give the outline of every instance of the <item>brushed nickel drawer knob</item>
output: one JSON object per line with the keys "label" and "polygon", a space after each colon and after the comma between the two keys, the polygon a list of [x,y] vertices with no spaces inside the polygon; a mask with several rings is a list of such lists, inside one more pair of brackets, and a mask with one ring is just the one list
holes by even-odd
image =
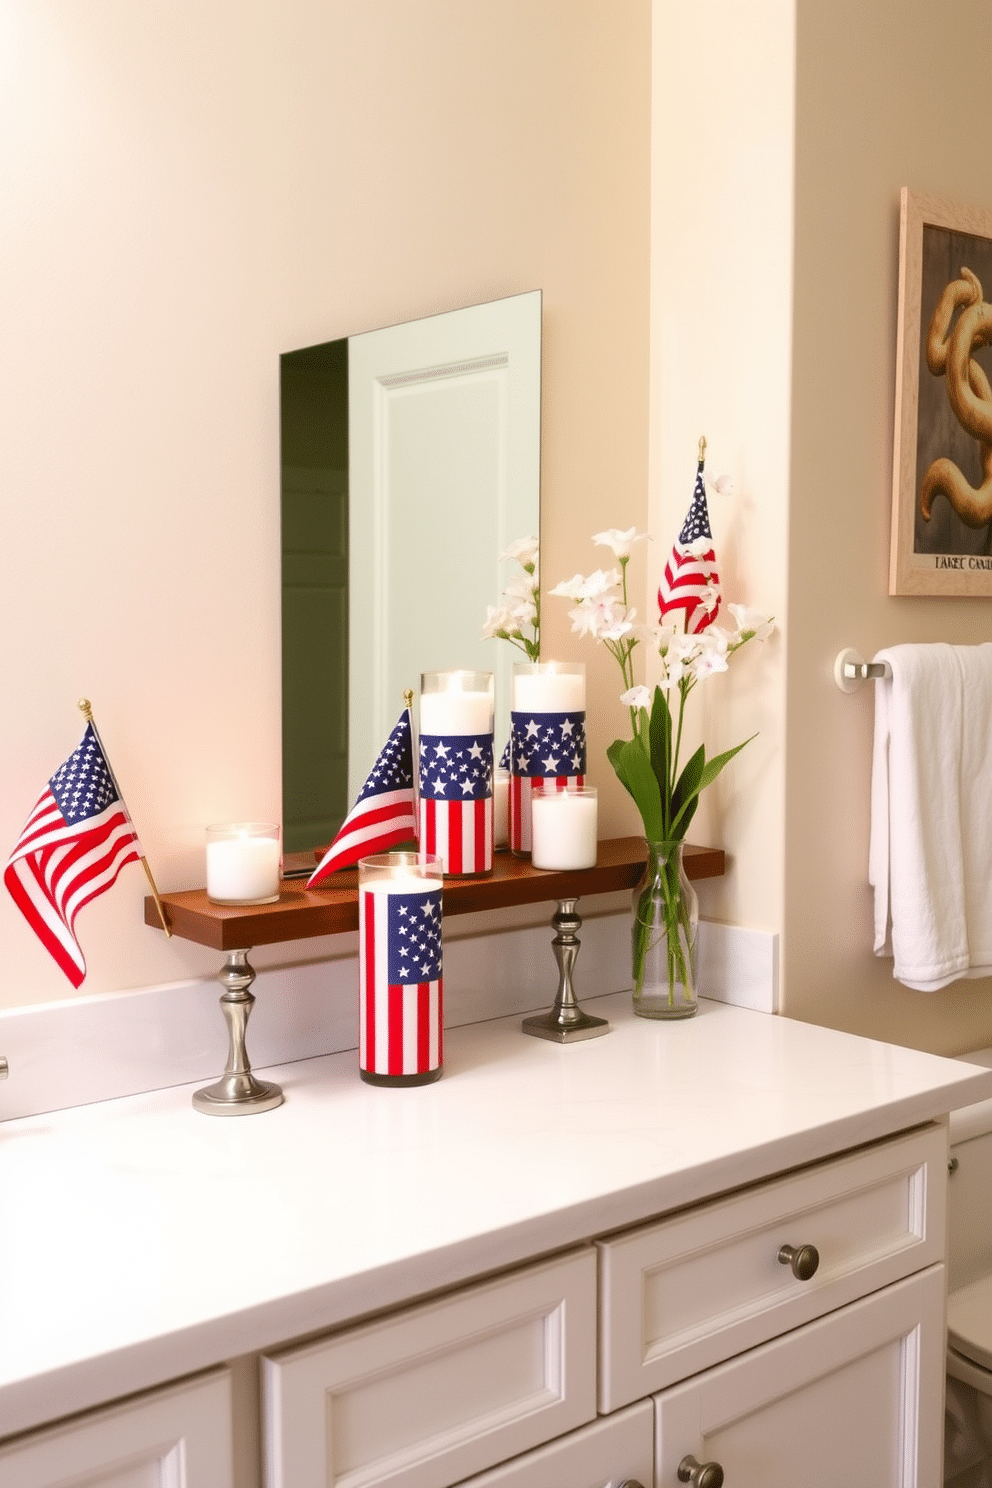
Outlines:
{"label": "brushed nickel drawer knob", "polygon": [[6,1057],[0,1056],[0,1079],[4,1079],[8,1077],[9,1069],[8,1062]]}
{"label": "brushed nickel drawer knob", "polygon": [[619,1488],[643,1488],[643,1486],[638,1480],[626,1479],[619,1484]]}
{"label": "brushed nickel drawer knob", "polygon": [[718,1462],[700,1463],[691,1455],[685,1455],[677,1467],[679,1481],[691,1484],[695,1488],[721,1488],[724,1478],[723,1468]]}
{"label": "brushed nickel drawer knob", "polygon": [[781,1264],[790,1266],[793,1274],[798,1280],[805,1281],[813,1277],[819,1266],[819,1253],[813,1245],[792,1246],[784,1243],[778,1253],[778,1259]]}

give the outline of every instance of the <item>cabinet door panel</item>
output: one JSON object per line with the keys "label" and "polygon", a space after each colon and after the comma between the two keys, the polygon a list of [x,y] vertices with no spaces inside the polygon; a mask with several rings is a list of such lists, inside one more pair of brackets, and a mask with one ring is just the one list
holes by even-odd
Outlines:
{"label": "cabinet door panel", "polygon": [[275,1354],[263,1360],[266,1488],[363,1488],[367,1484],[414,1488],[441,1488],[580,1425],[595,1417],[595,1258],[591,1248],[475,1286],[369,1324]]}
{"label": "cabinet door panel", "polygon": [[701,1462],[719,1461],[732,1488],[835,1488],[846,1483],[882,1488],[934,1488],[941,1476],[940,1411],[944,1361],[943,1266],[937,1266],[707,1372],[656,1397],[658,1488],[678,1488],[678,1465],[687,1453]]}
{"label": "cabinet door panel", "polygon": [[650,1401],[643,1401],[611,1417],[602,1419],[465,1482],[459,1488],[620,1488],[620,1484],[635,1482],[643,1488],[651,1488],[654,1481],[653,1456],[653,1408]]}
{"label": "cabinet door panel", "polygon": [[71,1419],[61,1425],[25,1436],[0,1450],[0,1488],[233,1488],[231,1404],[230,1380],[225,1370]]}
{"label": "cabinet door panel", "polygon": [[[946,1138],[942,1129],[931,1128],[792,1174],[599,1243],[601,1295],[599,1410],[607,1413],[941,1260],[945,1236]],[[778,1257],[782,1246],[816,1246],[820,1261],[812,1277],[800,1281]]]}

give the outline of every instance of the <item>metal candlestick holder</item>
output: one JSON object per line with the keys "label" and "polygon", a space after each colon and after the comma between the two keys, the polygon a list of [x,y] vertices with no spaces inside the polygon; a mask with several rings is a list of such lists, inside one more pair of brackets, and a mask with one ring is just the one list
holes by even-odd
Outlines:
{"label": "metal candlestick holder", "polygon": [[283,1091],[278,1085],[257,1080],[252,1073],[246,1050],[245,1037],[247,1024],[255,999],[249,989],[257,974],[247,961],[248,949],[228,951],[227,962],[217,978],[227,988],[219,1000],[226,1021],[229,1037],[229,1053],[226,1067],[219,1081],[194,1093],[192,1103],[197,1110],[211,1115],[232,1116],[261,1112],[274,1108],[283,1102]]}
{"label": "metal candlestick holder", "polygon": [[552,942],[552,947],[559,969],[559,983],[555,1001],[550,1013],[531,1016],[522,1020],[522,1028],[525,1033],[559,1043],[569,1043],[601,1036],[609,1031],[609,1020],[586,1014],[579,1005],[573,986],[572,975],[580,944],[578,934],[582,921],[575,909],[577,898],[558,900],[558,908],[552,919],[552,926],[557,932]]}

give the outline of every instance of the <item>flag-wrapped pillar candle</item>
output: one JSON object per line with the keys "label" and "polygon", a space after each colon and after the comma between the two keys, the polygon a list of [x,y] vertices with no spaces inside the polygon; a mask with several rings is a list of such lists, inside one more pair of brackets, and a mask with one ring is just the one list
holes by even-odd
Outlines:
{"label": "flag-wrapped pillar candle", "polygon": [[419,846],[426,855],[438,855],[448,876],[464,876],[491,873],[493,856],[493,820],[494,688],[492,672],[457,671],[422,673],[419,724]]}
{"label": "flag-wrapped pillar candle", "polygon": [[585,785],[586,759],[585,705],[586,701],[585,667],[583,663],[518,663],[513,667],[511,705],[511,772],[509,798],[509,846],[514,853],[527,856],[531,851],[531,797],[537,792]]}
{"label": "flag-wrapped pillar candle", "polygon": [[361,1078],[374,1085],[411,1086],[427,1084],[441,1076],[443,1061],[442,937],[442,866],[439,858],[405,851],[367,857],[359,861],[359,964],[360,1000],[359,1067]]}

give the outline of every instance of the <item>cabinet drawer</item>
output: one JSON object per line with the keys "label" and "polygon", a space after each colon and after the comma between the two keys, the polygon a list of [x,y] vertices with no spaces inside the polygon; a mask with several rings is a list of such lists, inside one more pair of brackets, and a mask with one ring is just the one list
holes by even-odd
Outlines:
{"label": "cabinet drawer", "polygon": [[458,1488],[618,1488],[622,1483],[634,1488],[650,1488],[654,1481],[654,1409],[652,1401],[643,1401],[611,1416],[597,1421],[465,1482]]}
{"label": "cabinet drawer", "polygon": [[311,1343],[275,1353],[263,1359],[266,1488],[358,1488],[371,1483],[408,1488],[440,1488],[577,1427],[595,1416],[595,1253],[589,1247]]}
{"label": "cabinet drawer", "polygon": [[228,1371],[220,1370],[75,1416],[56,1426],[26,1434],[0,1448],[0,1488],[144,1488],[151,1484],[181,1484],[186,1488],[233,1488],[231,1387]]}
{"label": "cabinet drawer", "polygon": [[[943,1258],[945,1232],[946,1138],[942,1128],[933,1127],[764,1184],[600,1243],[600,1411],[609,1412]],[[815,1246],[820,1262],[812,1278],[800,1281],[778,1257],[783,1246]]]}

